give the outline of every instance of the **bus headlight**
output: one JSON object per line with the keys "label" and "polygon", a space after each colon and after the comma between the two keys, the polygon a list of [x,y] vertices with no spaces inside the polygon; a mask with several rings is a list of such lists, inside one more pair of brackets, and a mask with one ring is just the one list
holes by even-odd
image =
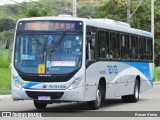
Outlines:
{"label": "bus headlight", "polygon": [[16,87],[21,88],[22,88],[22,86],[20,82],[17,78],[18,77],[13,76],[13,82]]}
{"label": "bus headlight", "polygon": [[81,81],[81,78],[76,78],[71,84],[68,88],[69,90],[74,89],[78,87]]}

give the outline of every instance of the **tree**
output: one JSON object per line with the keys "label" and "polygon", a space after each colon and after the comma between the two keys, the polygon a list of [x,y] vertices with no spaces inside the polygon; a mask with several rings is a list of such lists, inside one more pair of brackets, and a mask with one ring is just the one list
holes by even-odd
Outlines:
{"label": "tree", "polygon": [[11,42],[13,42],[14,36],[14,32],[15,30],[13,28],[12,30],[1,32],[0,33],[0,40],[2,44],[5,44],[6,40],[6,38],[10,38],[11,40]]}
{"label": "tree", "polygon": [[97,15],[97,11],[95,6],[91,4],[89,5],[78,6],[77,13],[79,17],[82,17],[89,16],[93,18],[95,18]]}
{"label": "tree", "polygon": [[[104,3],[104,4],[99,6],[98,10],[99,14],[98,13],[97,17],[102,18],[107,18],[116,20],[120,21],[127,22],[127,13],[126,2],[122,2],[118,0],[109,0]],[[132,17],[131,24],[131,26],[135,28],[144,30],[149,31],[150,31],[151,16],[150,1],[145,1],[147,2],[143,2],[142,4],[135,13]],[[139,2],[135,1],[133,2],[132,3],[131,12],[133,12],[137,6]]]}
{"label": "tree", "polygon": [[36,17],[40,16],[39,8],[28,8],[28,9],[23,11],[24,15],[27,17]]}
{"label": "tree", "polygon": [[[127,20],[126,6],[126,2],[122,2],[117,0],[109,0],[104,3],[104,4],[99,6],[97,10],[98,10],[98,12],[97,17],[102,18],[108,18],[120,21],[126,22]],[[148,1],[144,1],[135,13],[132,18],[131,24],[133,28],[140,29],[147,31],[151,31],[151,2],[147,0]],[[159,65],[160,63],[160,20],[160,2],[159,0],[155,0],[155,48],[156,48],[155,52],[155,56],[156,64]],[[132,3],[132,7],[131,11],[132,13],[137,6],[139,2],[140,1],[133,1]]]}
{"label": "tree", "polygon": [[0,32],[7,31],[11,29],[14,29],[16,24],[17,23],[13,20],[4,18],[5,19],[0,19]]}
{"label": "tree", "polygon": [[160,63],[160,1],[158,0],[156,0],[155,3],[155,63],[158,67]]}
{"label": "tree", "polygon": [[45,7],[41,8],[37,7],[33,8],[28,8],[22,12],[24,13],[23,14],[27,17],[34,17],[47,16],[53,16],[53,9]]}
{"label": "tree", "polygon": [[[132,19],[131,24],[132,22],[132,27],[139,29],[146,30],[144,31],[149,31],[150,33],[151,29],[151,3],[150,1],[146,1],[144,2],[143,2],[139,8],[137,10],[133,16]],[[137,2],[132,2],[132,7],[131,11],[133,12],[139,3],[139,0],[138,2],[136,1]]]}
{"label": "tree", "polygon": [[126,22],[127,18],[126,5],[126,3],[122,2],[121,2],[118,0],[109,0],[107,1],[103,4],[99,6],[97,10],[98,10],[97,17],[100,18],[105,18],[112,19],[120,21]]}

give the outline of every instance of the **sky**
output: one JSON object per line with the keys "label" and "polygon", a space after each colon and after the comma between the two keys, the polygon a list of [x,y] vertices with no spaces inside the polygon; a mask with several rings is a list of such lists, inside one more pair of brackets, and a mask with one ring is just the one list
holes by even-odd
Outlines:
{"label": "sky", "polygon": [[19,3],[24,2],[35,1],[39,1],[37,0],[0,0],[0,5],[9,4],[15,4],[17,1]]}

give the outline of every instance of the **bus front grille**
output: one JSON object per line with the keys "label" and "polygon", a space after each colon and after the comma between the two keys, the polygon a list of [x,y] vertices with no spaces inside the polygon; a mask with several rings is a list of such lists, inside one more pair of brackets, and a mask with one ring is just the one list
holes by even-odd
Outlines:
{"label": "bus front grille", "polygon": [[63,96],[64,92],[44,92],[30,91],[26,91],[26,93],[30,98],[34,99],[38,99],[38,96],[50,96],[51,98],[51,100],[58,99],[59,99]]}

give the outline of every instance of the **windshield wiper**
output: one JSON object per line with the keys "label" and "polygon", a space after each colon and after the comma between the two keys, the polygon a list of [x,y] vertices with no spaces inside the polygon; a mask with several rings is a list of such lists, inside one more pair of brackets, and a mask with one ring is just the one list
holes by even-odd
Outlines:
{"label": "windshield wiper", "polygon": [[33,36],[35,40],[38,45],[41,45],[39,38],[36,36],[34,32],[33,31],[32,36]]}
{"label": "windshield wiper", "polygon": [[63,32],[59,37],[52,47],[51,50],[51,52],[54,52],[55,50],[61,42],[66,34],[66,32]]}
{"label": "windshield wiper", "polygon": [[44,62],[45,58],[45,54],[44,56],[45,48],[46,44],[45,46],[46,42],[44,44],[40,42],[39,38],[38,38],[34,32],[32,32],[32,35],[36,42],[36,43],[39,47],[38,49],[42,47],[39,46],[42,46],[43,44],[43,49],[42,50],[44,51],[38,50],[38,55],[40,58],[41,54],[43,55],[42,59]]}

